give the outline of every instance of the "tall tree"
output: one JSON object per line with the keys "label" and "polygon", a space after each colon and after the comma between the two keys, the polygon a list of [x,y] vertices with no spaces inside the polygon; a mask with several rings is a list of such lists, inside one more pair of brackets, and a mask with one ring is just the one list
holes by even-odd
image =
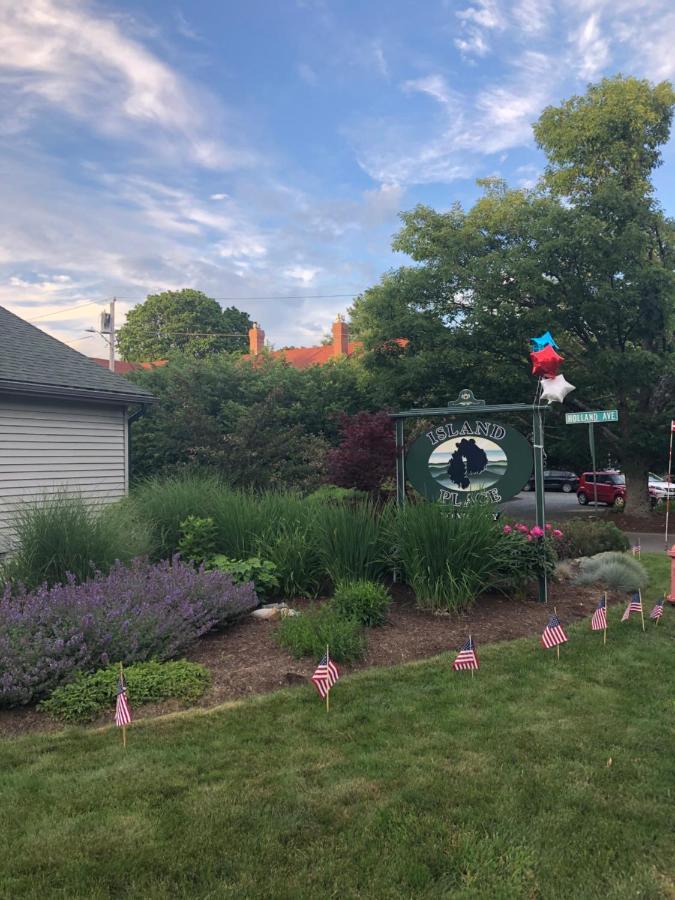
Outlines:
{"label": "tall tree", "polygon": [[247,333],[252,324],[249,315],[233,307],[223,309],[215,300],[196,290],[185,289],[178,291],[168,291],[148,296],[145,302],[135,307],[129,312],[126,322],[119,331],[117,341],[119,351],[123,359],[131,361],[146,361],[167,358],[178,351],[196,357],[225,352],[245,352],[248,348]]}
{"label": "tall tree", "polygon": [[[626,471],[631,508],[647,509],[647,470],[663,463],[668,421],[675,411],[672,325],[675,308],[675,228],[656,202],[651,176],[661,159],[660,148],[668,138],[675,101],[672,86],[616,76],[590,87],[586,94],[545,110],[535,128],[535,137],[548,156],[547,172],[536,190],[509,190],[501,180],[483,181],[485,193],[468,212],[456,205],[443,214],[423,206],[403,215],[403,227],[393,245],[416,261],[414,280],[423,279],[427,289],[422,307],[415,291],[404,292],[395,307],[417,322],[418,350],[443,358],[448,369],[495,400],[523,398],[533,387],[527,368],[528,338],[544,328],[555,329],[568,360],[564,371],[578,389],[567,402],[579,407],[618,406],[619,426],[604,432],[607,445]],[[381,291],[389,289],[385,278],[380,291],[369,292],[354,305],[356,326],[390,337]],[[432,338],[424,332],[431,315],[439,335]],[[399,363],[414,375],[413,354]],[[399,285],[409,276],[398,274]]]}

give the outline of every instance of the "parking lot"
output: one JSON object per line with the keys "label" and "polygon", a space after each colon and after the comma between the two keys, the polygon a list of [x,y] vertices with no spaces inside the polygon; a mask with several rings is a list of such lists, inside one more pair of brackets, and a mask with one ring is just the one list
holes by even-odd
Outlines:
{"label": "parking lot", "polygon": [[[563,519],[572,515],[602,515],[607,511],[608,507],[602,504],[598,504],[597,511],[592,503],[586,506],[580,506],[575,493],[566,494],[561,491],[547,491],[545,495],[546,501],[546,514],[548,519]],[[534,522],[536,517],[535,508],[535,492],[522,492],[511,500],[502,505],[503,511],[510,516],[519,518],[526,522]]]}

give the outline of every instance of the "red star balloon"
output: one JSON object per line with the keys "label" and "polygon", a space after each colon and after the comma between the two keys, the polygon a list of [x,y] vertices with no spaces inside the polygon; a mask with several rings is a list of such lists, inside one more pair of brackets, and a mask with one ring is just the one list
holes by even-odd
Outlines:
{"label": "red star balloon", "polygon": [[555,377],[558,373],[561,365],[564,361],[564,357],[558,354],[551,345],[547,345],[543,349],[529,353],[532,364],[532,374],[547,377]]}

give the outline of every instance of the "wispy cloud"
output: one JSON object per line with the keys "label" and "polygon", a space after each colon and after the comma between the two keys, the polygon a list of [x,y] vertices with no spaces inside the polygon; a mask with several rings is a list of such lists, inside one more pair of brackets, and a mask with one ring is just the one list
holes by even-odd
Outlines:
{"label": "wispy cloud", "polygon": [[87,121],[90,126],[107,135],[156,141],[162,131],[169,150],[182,153],[198,164],[210,168],[229,168],[250,162],[248,151],[227,144],[211,125],[221,117],[216,103],[205,91],[196,89],[139,41],[125,33],[115,19],[98,15],[76,0],[33,0],[29,3],[0,0],[0,76],[3,88],[5,112],[11,114],[17,102],[24,108],[24,125],[30,124],[29,109],[36,118],[45,110],[56,110]]}

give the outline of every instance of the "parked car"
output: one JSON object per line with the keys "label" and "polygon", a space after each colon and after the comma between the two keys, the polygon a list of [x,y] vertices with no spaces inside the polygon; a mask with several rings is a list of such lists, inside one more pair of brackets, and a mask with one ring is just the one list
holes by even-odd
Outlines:
{"label": "parked car", "polygon": [[[578,488],[579,482],[579,477],[573,472],[565,470],[555,470],[552,469],[543,471],[545,491],[554,490],[560,490],[566,493],[570,493]],[[524,491],[532,491],[536,488],[533,475],[528,482],[523,488]]]}
{"label": "parked car", "polygon": [[577,491],[577,497],[579,504],[584,505],[595,501],[595,490],[597,486],[597,502],[621,508],[625,505],[626,496],[625,477],[622,473],[612,470],[585,473],[581,475]]}
{"label": "parked car", "polygon": [[669,495],[671,499],[675,499],[675,483],[670,483],[665,479],[653,473],[649,473],[648,484],[648,488],[650,496],[653,500],[657,501],[666,499]]}

